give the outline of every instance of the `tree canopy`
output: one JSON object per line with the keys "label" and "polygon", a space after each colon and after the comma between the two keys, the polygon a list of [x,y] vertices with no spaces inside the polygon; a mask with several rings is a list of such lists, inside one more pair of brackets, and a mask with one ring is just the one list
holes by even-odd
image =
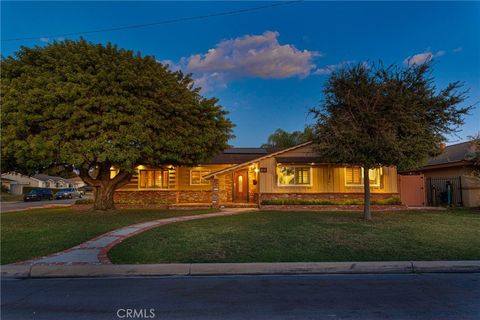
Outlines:
{"label": "tree canopy", "polygon": [[[463,118],[470,108],[458,106],[465,98],[465,91],[459,91],[462,85],[458,82],[451,83],[441,90],[437,90],[431,75],[431,63],[405,67],[390,66],[386,68],[381,64],[370,67],[364,64],[349,66],[332,73],[324,87],[324,101],[321,106],[311,110],[317,122],[314,128],[316,147],[319,154],[329,162],[362,166],[366,170],[380,166],[394,165],[403,168],[416,167],[430,157],[440,153],[440,144],[446,140],[446,135],[454,133],[457,127],[463,123]],[[370,219],[369,203],[370,193],[368,174],[364,174],[365,210],[365,218]]]}
{"label": "tree canopy", "polygon": [[260,147],[267,148],[265,147],[286,148],[291,147],[305,142],[313,140],[313,129],[309,126],[305,126],[304,131],[298,131],[288,132],[280,128],[279,128],[273,133],[268,137],[268,142],[264,144]]}
{"label": "tree canopy", "polygon": [[[232,135],[232,123],[226,118],[227,112],[219,105],[216,98],[203,98],[199,92],[200,88],[195,88],[191,77],[179,71],[173,72],[151,56],[146,56],[108,44],[93,44],[84,40],[49,43],[44,47],[22,48],[14,55],[1,60],[2,136],[2,171],[15,171],[30,174],[55,166],[71,165],[80,171],[80,176],[97,191],[97,198],[103,198],[103,204],[98,202],[97,209],[113,209],[113,190],[129,180],[137,165],[195,164],[224,149]],[[115,178],[110,179],[110,169],[113,165],[119,171]]]}

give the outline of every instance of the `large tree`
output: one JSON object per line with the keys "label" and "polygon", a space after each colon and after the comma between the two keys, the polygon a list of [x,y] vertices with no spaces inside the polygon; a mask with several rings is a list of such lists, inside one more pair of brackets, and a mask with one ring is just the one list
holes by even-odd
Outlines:
{"label": "large tree", "polygon": [[304,131],[298,131],[288,132],[280,128],[279,128],[273,133],[269,135],[267,143],[262,145],[263,148],[271,147],[278,148],[288,148],[313,139],[313,130],[311,126],[305,126]]}
{"label": "large tree", "polygon": [[[15,55],[2,59],[1,91],[2,105],[1,115],[2,171],[15,171],[30,174],[56,166],[72,166],[79,170],[80,177],[95,190],[94,210],[114,209],[113,192],[129,181],[137,165],[194,164],[225,148],[231,136],[232,123],[226,118],[226,112],[214,98],[208,99],[201,96],[198,88],[194,88],[191,77],[180,72],[173,72],[152,57],[119,48],[113,44],[101,45],[81,40],[56,42],[43,47],[21,48]],[[110,179],[110,171],[113,166],[119,173]]]}
{"label": "large tree", "polygon": [[439,91],[435,86],[431,73],[431,63],[401,67],[393,66],[385,67],[381,64],[370,67],[365,64],[348,66],[331,74],[324,87],[324,101],[322,105],[312,110],[316,120],[315,131],[315,139],[317,150],[328,162],[357,165],[364,168],[364,217],[370,221],[370,184],[368,170],[377,167],[394,165],[403,168],[416,167],[428,158],[439,154],[441,142],[446,141],[446,135],[452,134],[462,122],[470,107],[458,107],[465,98],[465,91],[459,91],[461,84],[455,81]]}

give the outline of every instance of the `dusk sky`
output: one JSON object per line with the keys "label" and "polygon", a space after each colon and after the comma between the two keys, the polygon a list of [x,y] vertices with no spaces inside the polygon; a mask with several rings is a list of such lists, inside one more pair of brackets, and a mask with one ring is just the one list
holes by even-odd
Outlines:
{"label": "dusk sky", "polygon": [[[236,147],[258,146],[266,141],[269,134],[279,127],[288,131],[299,130],[312,121],[307,109],[319,105],[322,99],[322,87],[330,72],[347,63],[382,61],[386,64],[405,65],[410,57],[410,63],[421,63],[427,59],[434,58],[434,75],[438,88],[444,88],[447,83],[460,80],[471,90],[465,104],[471,105],[480,101],[480,2],[300,2],[239,14],[115,31],[84,34],[83,38],[96,43],[111,42],[121,47],[138,51],[145,55],[154,55],[156,59],[193,74],[197,84],[203,87],[203,94],[208,97],[215,96],[230,113],[229,117],[236,124],[235,137],[230,143]],[[267,2],[10,2],[2,2],[1,22],[2,56],[12,55],[20,46],[44,45],[52,40],[79,39],[80,35],[57,37],[51,35],[143,24],[268,5]],[[457,136],[450,138],[450,143],[459,142],[480,131],[480,105],[476,106]],[[5,40],[30,37],[35,38],[31,40],[9,41]]]}

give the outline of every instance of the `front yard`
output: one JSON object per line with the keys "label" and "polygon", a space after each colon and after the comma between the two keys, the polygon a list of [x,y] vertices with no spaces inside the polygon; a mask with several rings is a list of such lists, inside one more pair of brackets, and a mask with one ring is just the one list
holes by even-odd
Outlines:
{"label": "front yard", "polygon": [[1,213],[1,264],[5,264],[20,261],[53,253],[72,247],[111,230],[136,223],[182,215],[189,215],[207,213],[213,210],[181,210],[175,211],[152,209],[139,209],[119,210],[103,213],[80,210],[72,208],[57,208],[55,209],[42,209],[5,213]]}
{"label": "front yard", "polygon": [[179,223],[160,227],[138,235],[125,241],[110,251],[109,256],[114,263],[234,262],[350,261],[411,260],[465,260],[480,259],[480,211],[452,209],[447,211],[411,211],[407,212],[373,213],[374,221],[370,223],[360,219],[361,213],[337,212],[260,212]]}

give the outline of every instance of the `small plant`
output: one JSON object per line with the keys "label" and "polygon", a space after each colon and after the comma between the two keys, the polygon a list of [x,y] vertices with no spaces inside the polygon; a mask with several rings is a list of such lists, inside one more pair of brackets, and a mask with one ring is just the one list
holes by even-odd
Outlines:
{"label": "small plant", "polygon": [[75,201],[75,204],[91,204],[95,201],[93,199],[87,198],[89,199],[85,198],[87,199],[79,199]]}
{"label": "small plant", "polygon": [[[363,205],[363,200],[359,199],[337,200],[318,200],[296,199],[284,199],[280,200],[264,200],[260,203],[263,205]],[[397,205],[401,204],[400,198],[395,196],[394,197],[384,198],[386,199],[375,200],[371,201],[371,204],[376,205]]]}
{"label": "small plant", "polygon": [[171,203],[162,199],[121,199],[114,202],[117,204],[134,205],[167,205]]}

